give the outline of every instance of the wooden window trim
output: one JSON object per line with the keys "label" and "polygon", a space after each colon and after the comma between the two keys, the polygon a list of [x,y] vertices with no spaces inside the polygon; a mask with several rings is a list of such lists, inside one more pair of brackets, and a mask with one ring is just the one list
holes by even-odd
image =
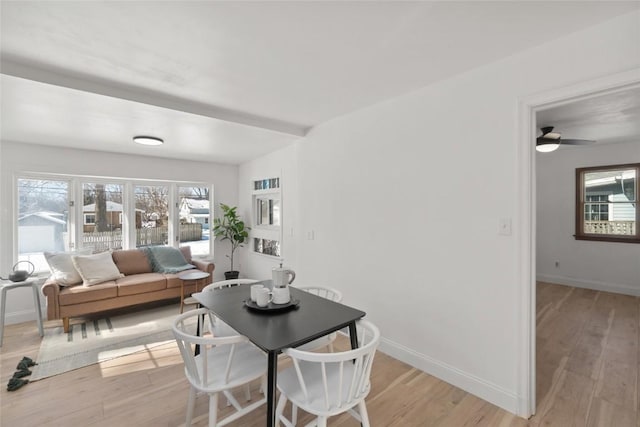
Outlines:
{"label": "wooden window trim", "polygon": [[[575,231],[574,238],[578,240],[597,241],[627,243],[640,243],[640,208],[639,204],[640,200],[640,187],[639,183],[640,173],[640,163],[630,163],[628,164],[606,165],[580,168],[576,168],[576,173],[575,178],[576,182],[575,203]],[[618,170],[628,169],[636,169],[635,194],[635,212],[636,234],[632,236],[589,234],[584,233],[584,216],[582,199],[584,192],[584,186],[583,173],[601,170]]]}

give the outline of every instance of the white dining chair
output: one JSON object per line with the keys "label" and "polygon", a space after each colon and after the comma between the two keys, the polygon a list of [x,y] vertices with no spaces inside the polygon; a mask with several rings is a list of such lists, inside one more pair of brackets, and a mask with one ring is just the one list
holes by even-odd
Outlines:
{"label": "white dining chair", "polygon": [[[240,285],[257,283],[259,280],[249,279],[231,279],[222,281],[214,282],[206,286],[202,290],[202,292],[212,292],[224,288],[228,288]],[[223,321],[212,315],[209,317],[210,321],[209,328],[211,333],[215,336],[220,336],[237,335],[237,332]]]}
{"label": "white dining chair", "polygon": [[[201,321],[201,316],[212,316],[207,308],[199,308],[180,315],[175,319],[172,329],[185,365],[185,374],[190,384],[186,418],[186,426],[190,426],[192,421],[196,398],[198,392],[209,394],[209,427],[223,426],[241,417],[266,403],[266,397],[244,407],[241,406],[232,393],[232,389],[246,385],[255,380],[265,376],[267,366],[266,355],[250,343],[246,337],[238,335],[221,337],[205,336],[199,336],[195,334],[196,324]],[[236,411],[218,422],[218,396],[220,392],[224,395]],[[197,344],[201,347],[199,355],[194,355],[194,349]]]}
{"label": "white dining chair", "polygon": [[236,285],[251,284],[255,283],[259,280],[249,279],[233,279],[214,282],[204,287],[202,291],[220,289],[220,288],[238,286]]}
{"label": "white dining chair", "polygon": [[[338,290],[330,287],[314,286],[296,286],[296,288],[319,296],[335,302],[341,302],[343,298],[342,293]],[[327,347],[328,347],[330,352],[333,352],[333,343],[337,336],[337,331],[330,334],[319,338],[315,340],[297,347],[298,350],[308,351],[312,351]]]}
{"label": "white dining chair", "polygon": [[[361,319],[356,325],[360,344],[359,348],[343,352],[323,353],[301,351],[297,349],[287,349],[283,352],[290,357],[293,362],[292,366],[279,373],[277,387],[281,392],[276,411],[276,419],[288,427],[296,426],[298,408],[316,416],[316,420],[308,425],[317,424],[318,427],[327,427],[327,418],[347,411],[366,427],[370,426],[365,400],[370,390],[370,375],[375,353],[380,341],[380,334],[378,328],[370,322]],[[288,400],[292,402],[292,417],[290,421],[282,414]]]}

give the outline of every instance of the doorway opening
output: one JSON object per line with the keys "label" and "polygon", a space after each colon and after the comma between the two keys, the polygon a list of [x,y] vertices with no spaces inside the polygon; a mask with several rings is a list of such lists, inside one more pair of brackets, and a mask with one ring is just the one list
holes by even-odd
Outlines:
{"label": "doorway opening", "polygon": [[548,92],[521,100],[519,106],[519,134],[518,159],[520,184],[519,213],[521,220],[519,224],[519,276],[520,288],[519,356],[518,415],[528,418],[536,412],[536,318],[537,244],[537,189],[536,185],[537,171],[535,144],[536,137],[540,134],[538,127],[546,124],[536,122],[540,112],[561,106],[588,100],[601,96],[640,88],[640,76],[637,69],[627,72]]}

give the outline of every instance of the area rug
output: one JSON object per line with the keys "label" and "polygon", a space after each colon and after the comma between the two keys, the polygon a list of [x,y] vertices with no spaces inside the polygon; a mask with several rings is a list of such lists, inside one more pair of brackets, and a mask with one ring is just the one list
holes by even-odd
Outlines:
{"label": "area rug", "polygon": [[47,328],[36,359],[37,365],[33,367],[29,380],[34,381],[60,374],[72,370],[142,351],[173,341],[172,324],[179,311],[179,305],[169,305],[116,315],[111,317],[89,318],[79,323],[72,324],[68,333],[64,333],[62,327]]}

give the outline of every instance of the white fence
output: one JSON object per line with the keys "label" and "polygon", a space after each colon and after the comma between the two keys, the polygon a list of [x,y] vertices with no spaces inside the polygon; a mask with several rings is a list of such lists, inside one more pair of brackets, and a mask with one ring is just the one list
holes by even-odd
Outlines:
{"label": "white fence", "polygon": [[635,221],[584,221],[584,234],[598,234],[621,235],[635,235],[636,225]]}
{"label": "white fence", "polygon": [[[92,247],[94,252],[102,252],[110,249],[114,250],[123,248],[122,239],[122,230],[115,230],[117,231],[83,233],[82,240],[82,247]],[[158,227],[136,229],[136,246],[164,245],[168,243],[168,227],[164,226]],[[181,242],[194,241],[199,241],[203,239],[202,230],[202,224],[196,223],[180,224],[180,235],[179,237]]]}

